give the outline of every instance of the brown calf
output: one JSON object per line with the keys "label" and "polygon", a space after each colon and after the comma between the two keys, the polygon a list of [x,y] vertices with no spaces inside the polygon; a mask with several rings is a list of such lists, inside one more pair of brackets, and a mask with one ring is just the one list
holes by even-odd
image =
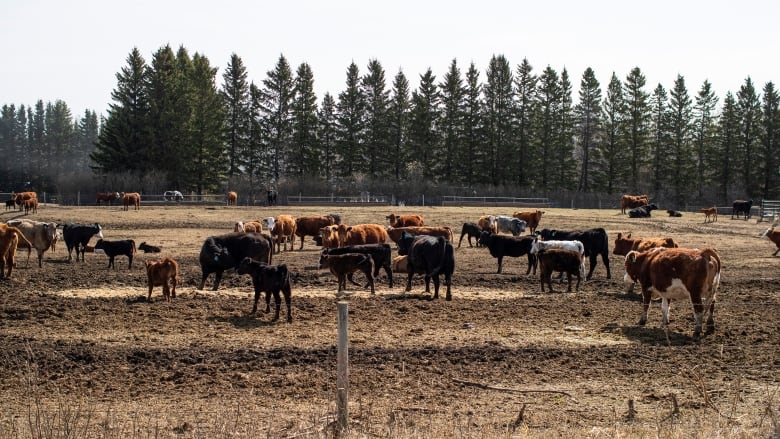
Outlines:
{"label": "brown calf", "polygon": [[395,215],[393,212],[385,218],[389,221],[391,227],[397,227],[424,226],[424,219],[422,215]]}
{"label": "brown calf", "polygon": [[376,224],[361,224],[352,226],[348,226],[344,224],[340,224],[337,228],[339,247],[350,245],[373,244],[386,242],[388,236],[387,232],[383,226]]}
{"label": "brown calf", "polygon": [[371,290],[371,294],[375,295],[374,279],[373,275],[374,267],[374,262],[370,255],[354,253],[349,253],[341,255],[328,255],[323,252],[320,257],[319,264],[319,269],[323,269],[327,268],[338,278],[338,292],[346,290],[346,285],[347,275],[360,270],[366,277]]}
{"label": "brown calf", "polygon": [[271,234],[275,241],[276,247],[276,253],[280,253],[282,249],[282,242],[284,245],[284,250],[287,251],[287,243],[290,242],[290,250],[294,249],[293,248],[294,237],[296,232],[296,222],[294,217],[289,215],[279,215],[274,218],[274,222]]}
{"label": "brown calf", "polygon": [[237,199],[237,193],[233,191],[230,191],[226,193],[226,204],[229,206],[233,205],[234,206],[236,205]]}
{"label": "brown calf", "polygon": [[649,204],[649,197],[646,195],[630,195],[626,194],[621,197],[621,213],[624,214],[626,213],[626,209],[630,209],[643,206]]}
{"label": "brown calf", "polygon": [[716,222],[718,217],[717,211],[717,207],[712,206],[714,207],[700,209],[700,210],[703,214],[704,212],[705,218],[704,222]]}
{"label": "brown calf", "polygon": [[544,284],[547,283],[550,292],[554,292],[551,282],[551,276],[553,272],[563,272],[567,273],[568,281],[568,287],[567,292],[571,292],[572,275],[577,275],[577,283],[575,289],[577,292],[581,281],[585,276],[585,268],[583,262],[582,255],[574,251],[556,248],[551,248],[540,251],[537,254],[540,270],[540,275],[541,291],[544,292]]}
{"label": "brown calf", "polygon": [[132,193],[124,193],[124,192],[120,194],[122,199],[123,206],[123,210],[125,211],[129,210],[129,206],[133,206],[134,210],[140,210],[140,202],[141,198],[140,194],[136,192]]}
{"label": "brown calf", "polygon": [[145,261],[148,283],[148,294],[147,301],[150,301],[152,292],[154,286],[162,286],[163,290],[163,295],[166,302],[170,302],[171,298],[176,298],[176,287],[178,283],[178,264],[174,259],[168,258],[157,261]]}

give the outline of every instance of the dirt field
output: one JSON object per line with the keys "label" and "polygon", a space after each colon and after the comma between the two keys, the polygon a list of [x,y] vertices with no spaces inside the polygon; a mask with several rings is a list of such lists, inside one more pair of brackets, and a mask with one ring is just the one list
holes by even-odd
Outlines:
{"label": "dirt field", "polygon": [[[418,278],[410,294],[403,294],[404,276],[395,274],[396,287],[389,289],[382,273],[375,297],[355,288],[350,305],[350,418],[353,437],[634,437],[770,437],[780,419],[780,257],[771,257],[775,245],[757,238],[768,224],[720,217],[718,222],[705,224],[701,214],[633,220],[615,210],[548,209],[539,228],[560,229],[605,227],[612,242],[617,232],[633,232],[634,236],[670,236],[686,247],[714,247],[720,252],[724,268],[716,312],[716,332],[699,341],[692,339],[693,322],[690,304],[677,303],[671,310],[671,346],[666,343],[658,305],[651,308],[647,327],[636,326],[641,310],[641,297],[625,294],[622,258],[611,255],[611,280],[600,259],[593,278],[576,293],[539,293],[539,277],[526,275],[526,258],[506,258],[502,275],[485,248],[457,247],[452,301],[430,300]],[[337,212],[347,224],[382,222],[388,213],[423,213],[427,225],[449,225],[459,238],[461,224],[488,213],[512,213],[509,208],[407,207],[403,208],[277,207],[268,209],[147,207],[126,213],[119,208],[41,206],[34,220],[101,223],[106,239],[129,239],[158,245],[181,264],[181,282],[176,299],[166,304],[158,287],[148,303],[142,261],[160,256],[140,253],[129,271],[126,257],[117,257],[117,270],[108,270],[105,255],[87,254],[86,263],[68,263],[64,243],[45,255],[43,269],[21,252],[11,279],[0,281],[0,438],[69,431],[76,437],[327,437],[334,417],[337,318],[335,298],[336,278],[315,268],[320,248],[307,238],[303,249],[274,255],[274,263],[286,263],[293,274],[293,323],[271,322],[268,314],[249,315],[253,298],[250,278],[227,272],[218,292],[196,290],[201,275],[196,256],[205,237],[230,231],[234,222],[287,213],[296,216]],[[17,213],[3,212],[0,221],[18,217]]]}

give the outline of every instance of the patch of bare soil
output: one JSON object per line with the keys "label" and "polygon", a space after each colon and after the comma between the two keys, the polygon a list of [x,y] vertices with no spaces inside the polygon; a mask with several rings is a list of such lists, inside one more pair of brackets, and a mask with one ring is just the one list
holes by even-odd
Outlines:
{"label": "patch of bare soil", "polygon": [[[432,300],[416,277],[411,294],[402,292],[406,277],[396,273],[392,290],[382,273],[375,297],[355,286],[349,308],[350,366],[350,417],[354,431],[383,437],[528,435],[552,437],[597,436],[611,432],[657,432],[660,425],[683,425],[682,436],[697,435],[704,424],[725,435],[768,436],[780,410],[776,394],[780,383],[780,258],[771,256],[773,245],[757,238],[767,225],[721,217],[718,223],[704,223],[702,214],[685,213],[682,218],[629,219],[614,210],[548,209],[539,228],[567,229],[605,227],[613,240],[617,232],[633,232],[635,236],[672,236],[685,247],[716,247],[725,265],[716,312],[716,331],[699,341],[692,338],[693,323],[690,303],[674,303],[668,344],[657,305],[651,309],[647,327],[636,326],[641,310],[641,297],[625,294],[623,260],[611,254],[611,280],[600,259],[593,278],[576,293],[565,293],[565,284],[556,285],[557,293],[540,293],[538,276],[526,275],[526,257],[504,259],[504,274],[496,274],[497,263],[484,248],[457,247],[452,301]],[[230,231],[234,222],[285,213],[297,216],[338,212],[346,224],[381,223],[392,208],[294,207],[257,208],[145,207],[136,212],[114,208],[42,206],[33,219],[101,223],[106,239],[135,239],[163,247],[162,255],[138,254],[130,270],[123,256],[110,271],[104,255],[87,254],[86,263],[68,262],[64,242],[45,256],[42,269],[20,251],[11,280],[0,280],[0,413],[0,437],[43,429],[41,418],[57,427],[76,412],[85,436],[159,435],[180,437],[329,435],[335,404],[337,314],[335,301],[336,279],[329,273],[315,269],[320,249],[307,237],[303,249],[274,254],[274,263],[286,263],[293,274],[293,323],[272,322],[267,314],[250,315],[253,295],[250,278],[227,273],[218,292],[197,289],[201,276],[197,258],[204,237]],[[176,299],[166,304],[158,286],[148,302],[143,260],[172,255],[180,263],[181,281]],[[407,207],[395,213],[422,213],[428,225],[449,225],[459,239],[461,224],[488,213],[512,214],[509,208]],[[18,216],[5,211],[0,221]]]}

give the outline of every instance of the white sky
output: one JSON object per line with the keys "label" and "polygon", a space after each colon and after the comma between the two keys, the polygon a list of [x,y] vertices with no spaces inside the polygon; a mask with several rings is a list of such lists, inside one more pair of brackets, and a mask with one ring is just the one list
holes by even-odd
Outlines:
{"label": "white sky", "polygon": [[137,47],[149,64],[155,51],[166,44],[204,54],[218,70],[217,85],[222,86],[222,74],[233,52],[242,57],[250,81],[260,84],[283,53],[294,71],[304,61],[312,67],[318,99],[327,91],[336,97],[344,88],[347,66],[354,60],[363,75],[370,59],[378,59],[385,69],[388,90],[397,71],[402,68],[413,90],[419,85],[419,75],[430,67],[439,82],[455,57],[464,74],[472,61],[483,75],[493,54],[503,54],[514,69],[526,57],[539,74],[548,64],[559,72],[566,67],[576,92],[584,70],[592,66],[604,92],[613,70],[622,81],[633,67],[638,66],[646,76],[648,94],[660,83],[669,91],[678,74],[683,75],[692,98],[707,78],[713,85],[722,103],[726,91],[736,92],[749,75],[759,92],[767,81],[780,82],[777,21],[780,16],[780,2],[768,0],[654,0],[641,3],[629,0],[493,1],[412,1],[328,0],[224,1],[3,0],[0,6],[0,104],[33,105],[37,101],[65,100],[76,118],[88,108],[104,115],[119,72],[133,47]]}

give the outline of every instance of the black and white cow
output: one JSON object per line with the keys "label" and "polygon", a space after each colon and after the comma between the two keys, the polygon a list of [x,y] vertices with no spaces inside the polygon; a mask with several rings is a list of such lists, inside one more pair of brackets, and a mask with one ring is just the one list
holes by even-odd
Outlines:
{"label": "black and white cow", "polygon": [[600,253],[607,272],[607,279],[611,279],[611,274],[609,264],[609,243],[606,231],[602,228],[595,228],[593,229],[570,231],[562,231],[547,229],[540,230],[539,235],[546,241],[551,240],[580,241],[584,246],[584,256],[590,258],[590,267],[587,275],[586,280],[590,280],[596,265],[598,256]]}
{"label": "black and white cow", "polygon": [[103,238],[102,229],[100,225],[96,223],[92,225],[87,225],[68,223],[63,226],[63,238],[66,244],[68,255],[68,262],[72,261],[72,257],[71,252],[75,249],[77,262],[79,259],[79,253],[81,253],[81,260],[84,261],[84,255],[86,247],[92,236],[96,236],[101,239]]}

